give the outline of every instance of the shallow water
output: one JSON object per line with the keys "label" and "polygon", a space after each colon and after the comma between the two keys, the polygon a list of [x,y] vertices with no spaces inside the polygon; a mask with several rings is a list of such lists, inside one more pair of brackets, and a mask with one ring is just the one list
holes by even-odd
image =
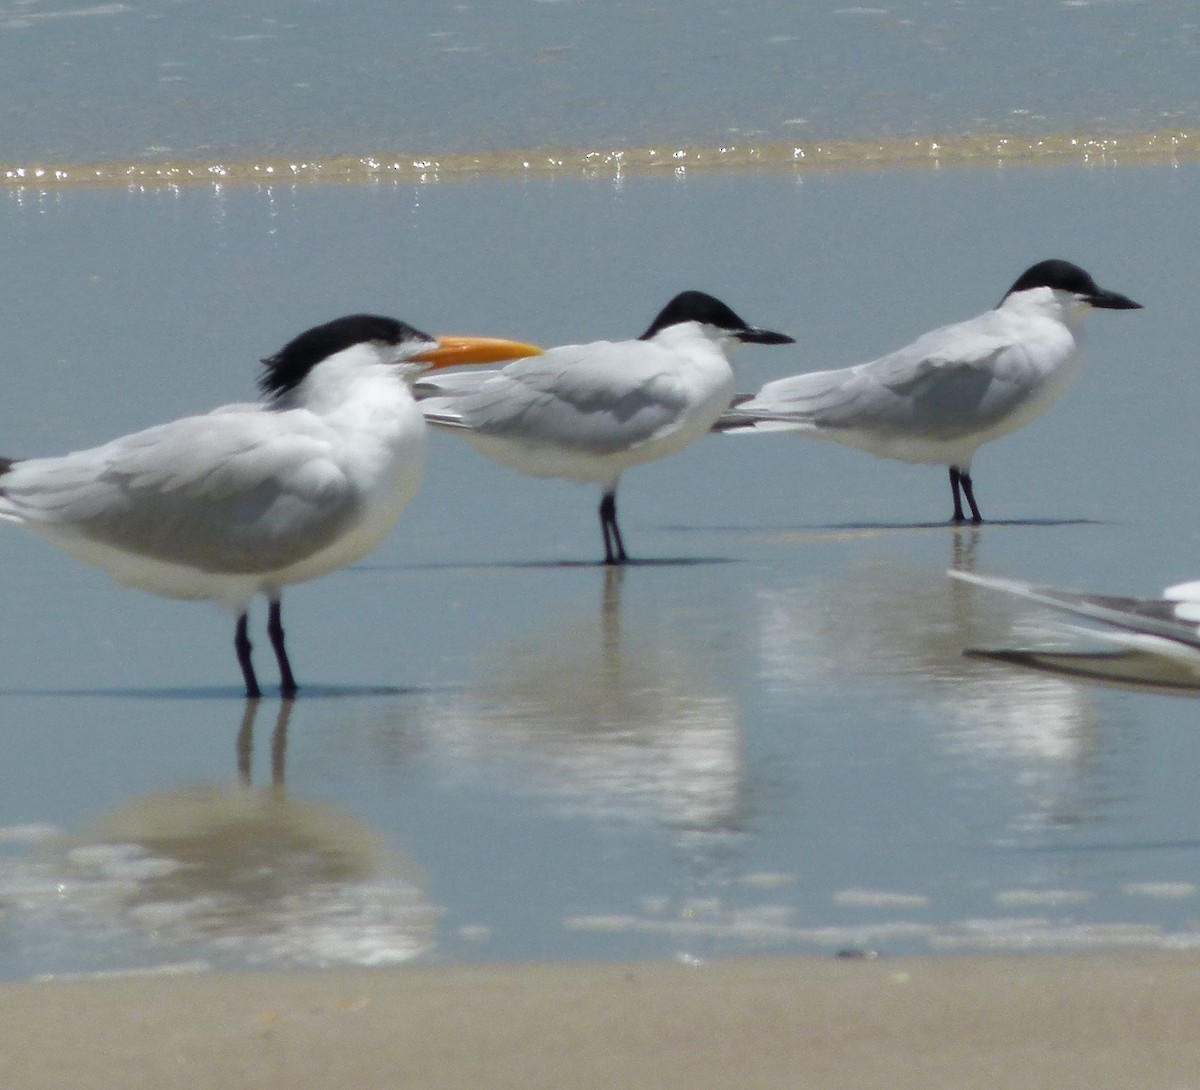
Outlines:
{"label": "shallow water", "polygon": [[226,616],[125,591],[9,527],[0,542],[0,977],[144,969],[727,954],[760,951],[924,951],[1192,945],[1200,903],[1194,700],[1108,688],[963,656],[964,648],[1059,642],[1051,617],[944,578],[949,565],[1116,593],[1145,593],[1194,575],[1198,527],[1186,498],[1200,452],[1188,439],[1199,381],[1194,343],[1199,22],[1173,2],[831,5],[749,2],[588,5],[568,0],[465,4],[62,4],[21,0],[0,12],[0,60],[10,79],[0,126],[6,360],[0,453],[52,453],[251,394],[257,361],[304,327],[352,310],[389,312],[430,330],[491,333],[553,343],[634,335],[679,288],[712,290],[752,321],[796,334],[795,349],[745,349],[737,360],[742,388],[801,369],[858,362],[993,304],[1021,270],[1042,256],[1068,256],[1148,309],[1093,317],[1090,369],[1059,407],[977,458],[976,487],[990,525],[951,531],[944,474],[789,438],[713,438],[622,483],[622,522],[639,565],[604,572],[591,490],[513,476],[437,435],[424,488],[391,537],[365,564],[288,593],[286,623],[304,698],[249,707],[240,696]]}
{"label": "shallow water", "polygon": [[755,0],[645,0],[599,5],[576,0],[494,0],[486,4],[360,0],[350,9],[331,0],[228,2],[189,0],[69,4],[59,0],[13,0],[0,11],[0,64],[7,76],[0,160],[84,161],[221,155],[437,153],[554,146],[604,149],[667,142],[709,146],[741,140],[818,140],[1009,132],[1106,132],[1195,126],[1199,111],[1200,20],[1189,6],[1169,0],[1014,0],[1003,4],[966,4],[951,0],[893,0],[873,5]]}
{"label": "shallow water", "polygon": [[1052,630],[1048,616],[944,578],[949,565],[1116,593],[1145,593],[1194,574],[1198,526],[1186,498],[1200,452],[1188,439],[1199,383],[1193,338],[1196,165],[597,178],[483,178],[464,184],[9,190],[0,224],[11,255],[0,274],[10,316],[0,449],[10,455],[56,452],[252,393],[256,362],[304,326],[356,309],[393,313],[429,330],[504,334],[551,343],[636,334],[678,288],[713,290],[752,321],[794,333],[796,348],[744,348],[736,362],[744,389],[791,371],[863,360],[992,304],[1032,260],[1061,253],[1147,308],[1092,316],[1089,370],[1044,419],[979,454],[974,475],[988,526],[951,531],[945,474],[786,437],[713,437],[622,482],[622,523],[637,564],[619,575],[602,570],[592,490],[513,476],[446,436],[435,436],[425,486],[391,538],[363,564],[287,594],[289,641],[304,693],[285,722],[273,698],[250,710],[239,695],[229,619],[212,610],[124,591],[15,529],[0,533],[0,736],[0,977],[138,968],[648,956],[701,957],[751,951],[1031,949],[1193,944],[1200,903],[1200,827],[1193,782],[1200,744],[1193,699],[1109,689],[964,657],[964,648],[1038,642]]}

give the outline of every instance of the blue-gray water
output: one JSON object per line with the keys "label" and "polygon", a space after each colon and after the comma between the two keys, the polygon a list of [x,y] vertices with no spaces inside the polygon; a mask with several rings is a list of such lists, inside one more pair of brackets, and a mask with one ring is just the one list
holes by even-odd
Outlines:
{"label": "blue-gray water", "polygon": [[[962,657],[963,648],[1043,641],[1049,617],[944,578],[949,565],[1116,593],[1145,593],[1198,574],[1192,418],[1200,387],[1194,331],[1197,165],[555,179],[486,177],[458,183],[5,190],[0,218],[6,323],[0,454],[54,453],[251,394],[259,359],[304,327],[352,310],[389,312],[431,331],[496,333],[549,344],[636,334],[679,288],[714,291],[752,321],[795,334],[795,348],[745,348],[735,360],[743,389],[792,371],[864,360],[995,303],[1020,270],[1043,256],[1068,256],[1147,309],[1091,316],[1089,369],[1044,419],[979,454],[974,476],[988,526],[951,531],[945,474],[788,437],[708,438],[675,458],[628,473],[621,490],[622,526],[638,564],[617,576],[602,570],[593,490],[514,476],[439,434],[421,494],[367,563],[287,593],[288,639],[304,691],[285,723],[269,697],[252,717],[239,694],[230,620],[213,609],[127,592],[11,526],[0,531],[0,977],[137,968],[647,956],[701,957],[760,951],[1043,949],[1195,943],[1200,907],[1199,735],[1193,699],[1103,688]],[[770,132],[800,116],[838,136],[985,130],[1020,115],[1047,132],[1195,124],[1192,28],[1170,4],[837,10],[754,4],[620,7],[559,3],[484,8],[418,8],[405,21],[371,10],[172,7],[10,10],[0,44],[26,72],[2,122],[10,155],[73,162],[242,148],[250,158],[300,146],[353,154],[376,142],[465,148],[720,138],[730,127]],[[595,92],[618,24],[651,82],[617,71]],[[804,104],[783,94],[788,63],[818,86]],[[532,71],[540,108],[524,105],[509,65]],[[389,111],[401,70],[422,109]],[[854,48],[873,64],[839,63]]]}
{"label": "blue-gray water", "polygon": [[600,4],[576,0],[501,0],[472,4],[386,0],[220,3],[215,0],[147,0],[143,3],[70,3],[65,0],[11,0],[0,13],[0,68],[7,76],[0,160],[89,160],[215,154],[439,152],[551,145],[590,147],[665,141],[712,143],[732,140],[887,137],[1001,130],[1025,132],[1153,129],[1195,124],[1200,108],[1200,18],[1190,5],[1162,0],[1019,0],[985,4],[940,0],[889,0],[876,4],[779,0],[651,0]]}

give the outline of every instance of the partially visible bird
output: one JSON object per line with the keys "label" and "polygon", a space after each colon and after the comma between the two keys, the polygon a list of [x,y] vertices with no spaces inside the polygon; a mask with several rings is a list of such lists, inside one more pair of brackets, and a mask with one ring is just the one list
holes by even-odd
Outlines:
{"label": "partially visible bird", "polygon": [[1018,597],[1093,622],[1101,627],[1091,631],[1108,642],[1149,655],[1167,658],[1200,673],[1200,581],[1189,581],[1167,587],[1158,598],[1143,599],[1073,592],[1006,578],[982,575],[952,569],[947,574],[955,579]]}
{"label": "partially visible bird", "polygon": [[230,405],[125,436],[98,447],[61,456],[22,460],[0,459],[0,519],[15,522],[124,584],[172,598],[211,600],[236,613],[235,647],[248,698],[260,697],[247,630],[247,605],[259,593],[269,601],[268,633],[278,662],[283,697],[293,697],[298,688],[286,653],[280,603],[283,588],[347,566],[362,558],[384,538],[418,487],[424,463],[427,429],[409,388],[418,372],[448,363],[491,362],[539,353],[539,348],[504,340],[430,336],[390,317],[355,314],[309,329],[266,360],[260,383],[266,402]]}
{"label": "partially visible bird", "polygon": [[562,478],[601,486],[600,520],[607,565],[628,560],[616,517],[616,492],[620,476],[626,469],[674,454],[705,434],[730,403],[735,387],[728,355],[738,343],[792,344],[792,337],[750,326],[722,302],[700,291],[686,291],[673,298],[637,340],[557,346],[535,359],[521,359],[495,371],[440,374],[419,381],[415,390],[426,420],[433,425],[457,431],[485,457],[529,476]]}
{"label": "partially visible bird", "polygon": [[1013,284],[996,308],[966,321],[933,330],[906,347],[878,359],[843,369],[806,373],[769,382],[756,394],[735,399],[734,408],[717,422],[716,430],[736,433],[786,431],[830,439],[887,459],[948,466],[956,524],[965,521],[961,497],[965,496],[974,523],[983,521],[974,493],[970,464],[980,445],[1015,431],[1042,414],[1061,397],[1083,369],[1084,343],[1081,321],[1091,309],[1140,309],[1140,305],[1121,294],[1100,288],[1088,273],[1070,262],[1053,258],[1030,267]]}

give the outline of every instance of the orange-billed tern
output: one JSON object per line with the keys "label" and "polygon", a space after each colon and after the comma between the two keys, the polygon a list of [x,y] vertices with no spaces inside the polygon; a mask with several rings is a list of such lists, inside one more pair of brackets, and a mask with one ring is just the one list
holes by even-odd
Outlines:
{"label": "orange-billed tern", "polygon": [[736,433],[786,431],[834,440],[883,458],[948,466],[954,505],[953,522],[965,521],[960,492],[966,497],[974,523],[982,522],[970,472],[972,458],[980,445],[1019,429],[1043,413],[1065,393],[1084,367],[1082,319],[1092,308],[1140,310],[1140,305],[1123,295],[1100,288],[1088,273],[1070,262],[1052,258],[1032,266],[1017,279],[996,308],[974,318],[931,331],[904,348],[876,360],[843,369],[807,373],[772,381],[751,396],[736,399],[732,410],[717,422],[717,430]]}
{"label": "orange-billed tern", "polygon": [[268,359],[260,383],[265,402],[231,405],[125,436],[101,446],[57,457],[0,460],[0,519],[15,522],[127,585],[172,598],[211,600],[237,613],[235,644],[248,698],[262,695],[250,657],[246,610],[251,599],[262,593],[269,601],[268,633],[279,665],[282,695],[292,698],[298,689],[286,654],[280,609],[282,588],[344,567],[362,558],[382,540],[417,489],[423,469],[427,429],[409,388],[417,373],[432,367],[509,359],[541,352],[535,347],[504,340],[430,336],[392,318],[359,313],[305,331]]}
{"label": "orange-billed tern", "polygon": [[780,344],[793,343],[786,335],[749,326],[724,303],[699,291],[677,294],[637,340],[567,345],[550,349],[535,359],[520,359],[496,371],[448,373],[425,377],[415,385],[421,409],[430,424],[456,430],[484,456],[523,474],[597,484],[603,489],[599,512],[607,565],[628,560],[616,519],[616,489],[624,470],[675,453],[706,434],[730,403],[735,387],[728,355],[738,343]]}

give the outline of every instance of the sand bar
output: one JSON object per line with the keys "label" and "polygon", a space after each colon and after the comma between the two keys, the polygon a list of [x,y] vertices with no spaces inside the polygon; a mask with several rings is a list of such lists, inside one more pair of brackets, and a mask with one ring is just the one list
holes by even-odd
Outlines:
{"label": "sand bar", "polygon": [[137,190],[202,185],[224,189],[232,185],[373,184],[383,181],[418,183],[497,177],[621,178],[630,175],[682,177],[685,173],[810,172],[913,169],[988,168],[1021,165],[1059,166],[1174,165],[1200,160],[1200,132],[1186,129],[1104,133],[1070,131],[1032,135],[987,132],[971,135],[933,135],[876,140],[778,141],[732,143],[712,146],[664,144],[656,146],[499,148],[468,153],[416,154],[379,151],[353,155],[125,161],[0,163],[0,187],[41,191],[117,187]]}
{"label": "sand bar", "polygon": [[0,988],[0,1084],[7,1090],[185,1088],[463,1088],[731,1088],[1086,1087],[1090,1090],[1200,1087],[1200,957],[1194,954],[1143,953],[1117,956],[959,957],[908,960],[752,959],[692,966],[663,963],[540,965],[158,976],[19,983]]}

